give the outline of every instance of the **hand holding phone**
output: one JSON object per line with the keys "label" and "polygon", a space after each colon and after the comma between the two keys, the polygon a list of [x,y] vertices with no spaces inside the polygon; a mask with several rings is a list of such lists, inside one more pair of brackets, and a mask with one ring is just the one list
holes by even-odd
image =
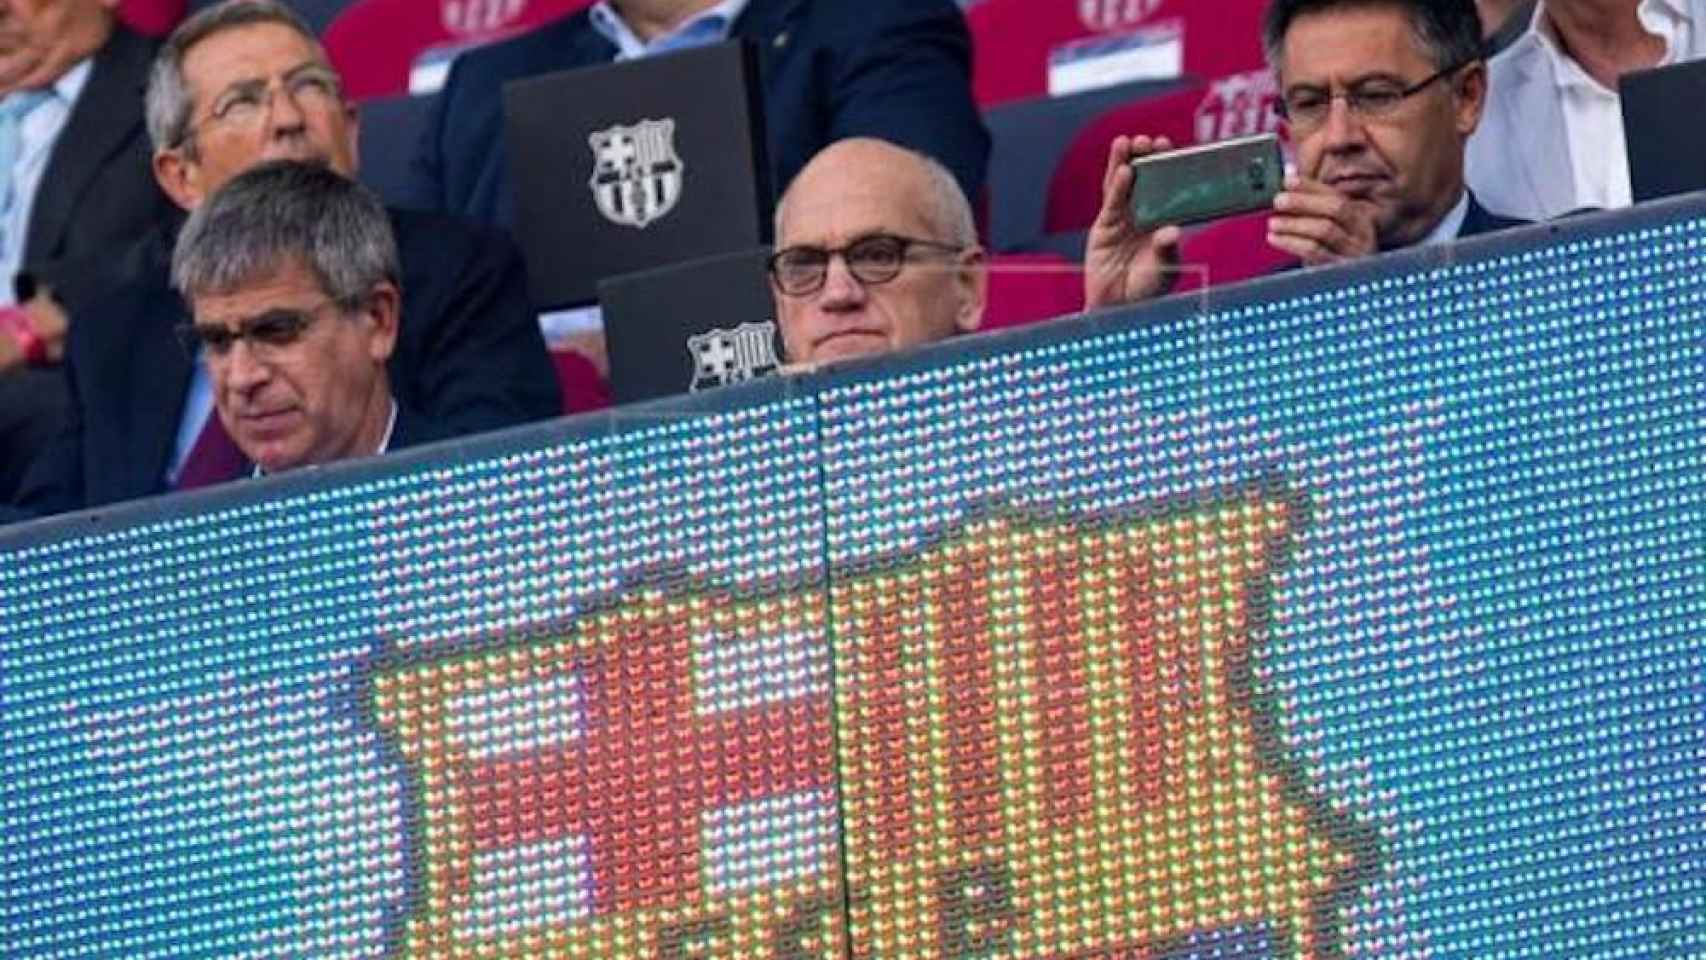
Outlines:
{"label": "hand holding phone", "polygon": [[1102,206],[1088,234],[1084,265],[1086,310],[1134,302],[1165,292],[1176,278],[1180,232],[1174,225],[1156,229],[1139,229],[1132,219],[1130,208],[1135,177],[1132,167],[1132,160],[1173,150],[1168,138],[1119,136],[1110,145],[1102,189]]}

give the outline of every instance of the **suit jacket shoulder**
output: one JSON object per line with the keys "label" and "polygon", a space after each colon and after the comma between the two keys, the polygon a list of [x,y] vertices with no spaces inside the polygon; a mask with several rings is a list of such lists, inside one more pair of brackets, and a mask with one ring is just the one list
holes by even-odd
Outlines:
{"label": "suit jacket shoulder", "polygon": [[411,163],[408,200],[410,206],[453,213],[488,222],[513,224],[514,200],[502,147],[503,131],[502,88],[508,81],[612,60],[616,49],[595,32],[584,10],[516,37],[471,50],[455,59],[444,86],[435,97]]}
{"label": "suit jacket shoulder", "polygon": [[32,209],[25,245],[25,271],[55,287],[66,287],[79,278],[64,266],[84,256],[113,256],[177,211],[153,179],[142,95],[157,44],[119,25],[93,60],[91,73],[56,142]]}
{"label": "suit jacket shoulder", "polygon": [[1458,234],[1460,239],[1527,225],[1534,221],[1504,216],[1494,213],[1482,206],[1475,194],[1471,191],[1468,198],[1469,202],[1467,212]]}
{"label": "suit jacket shoulder", "polygon": [[402,269],[403,303],[398,344],[390,365],[393,390],[400,403],[440,422],[449,431],[467,434],[553,417],[561,411],[560,391],[529,296],[525,267],[516,245],[501,231],[439,214],[392,209],[391,217]]}

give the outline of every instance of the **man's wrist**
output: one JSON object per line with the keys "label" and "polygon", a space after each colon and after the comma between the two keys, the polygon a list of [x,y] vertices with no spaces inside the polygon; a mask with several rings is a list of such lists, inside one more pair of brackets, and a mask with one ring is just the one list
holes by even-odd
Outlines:
{"label": "man's wrist", "polygon": [[17,306],[8,306],[0,309],[0,335],[8,336],[16,345],[25,362],[32,366],[41,366],[47,363],[47,354],[46,343],[36,330],[33,321],[25,310]]}

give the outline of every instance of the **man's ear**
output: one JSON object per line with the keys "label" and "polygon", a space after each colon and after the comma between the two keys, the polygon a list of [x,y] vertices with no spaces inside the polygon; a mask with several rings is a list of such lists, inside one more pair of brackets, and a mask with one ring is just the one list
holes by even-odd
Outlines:
{"label": "man's ear", "polygon": [[987,255],[983,248],[974,245],[961,254],[959,273],[957,279],[960,296],[955,321],[957,330],[962,333],[971,332],[979,328],[983,321],[988,295],[988,270]]}
{"label": "man's ear", "polygon": [[183,156],[183,147],[155,151],[152,158],[152,166],[155,178],[160,187],[174,203],[182,209],[188,211],[198,206],[202,198],[197,167]]}
{"label": "man's ear", "polygon": [[381,365],[389,360],[395,348],[400,322],[401,296],[399,288],[390,281],[381,281],[371,290],[363,312],[370,326],[367,342],[369,357]]}
{"label": "man's ear", "polygon": [[1485,108],[1488,92],[1488,70],[1484,61],[1475,61],[1464,68],[1454,83],[1456,119],[1456,129],[1462,137],[1467,138],[1477,129]]}

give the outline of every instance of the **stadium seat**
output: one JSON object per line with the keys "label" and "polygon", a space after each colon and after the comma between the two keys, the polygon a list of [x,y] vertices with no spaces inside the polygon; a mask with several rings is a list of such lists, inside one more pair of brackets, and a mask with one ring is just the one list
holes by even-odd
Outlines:
{"label": "stadium seat", "polygon": [[144,35],[157,37],[166,35],[184,16],[186,11],[186,0],[121,0],[117,13],[120,19],[131,28]]}
{"label": "stadium seat", "polygon": [[612,402],[609,385],[592,362],[579,352],[566,349],[553,349],[550,354],[560,389],[564,415],[608,408]]}
{"label": "stadium seat", "polygon": [[523,31],[589,6],[592,0],[355,0],[328,27],[323,38],[328,55],[343,77],[349,95],[357,100],[408,93],[411,70],[420,58],[496,40]]}
{"label": "stadium seat", "polygon": [[1208,286],[1221,286],[1268,275],[1297,264],[1298,260],[1267,244],[1266,237],[1268,215],[1254,214],[1218,221],[1188,233],[1181,243],[1181,262],[1192,268],[1181,277],[1173,292],[1185,292]]}
{"label": "stadium seat", "polygon": [[988,303],[982,329],[1002,329],[1076,313],[1081,309],[1083,298],[1082,274],[1077,263],[1055,254],[1010,254],[991,257]]}
{"label": "stadium seat", "polygon": [[1050,53],[1074,41],[1113,36],[1171,21],[1181,24],[1184,46],[1183,70],[1188,77],[1215,78],[1261,68],[1264,64],[1260,41],[1260,18],[1268,0],[984,0],[966,11],[974,46],[974,91],[980,103],[986,106],[1047,95]]}

